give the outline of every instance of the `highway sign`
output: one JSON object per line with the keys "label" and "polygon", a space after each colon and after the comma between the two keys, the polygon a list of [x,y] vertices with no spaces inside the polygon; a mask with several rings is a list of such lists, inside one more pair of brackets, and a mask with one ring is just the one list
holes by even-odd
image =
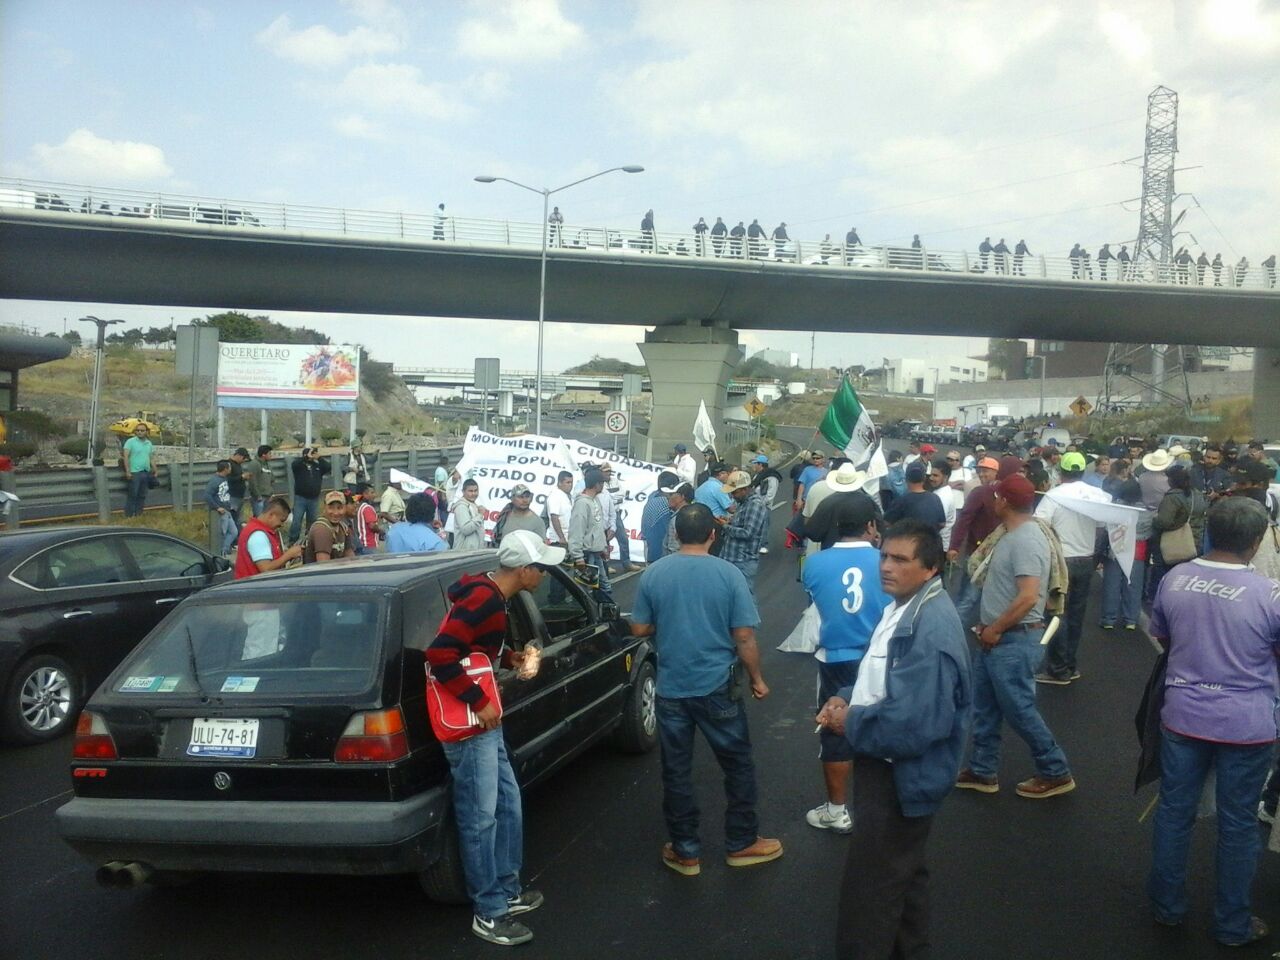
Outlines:
{"label": "highway sign", "polygon": [[758,397],[752,396],[744,405],[745,409],[751,417],[758,417],[766,410],[766,406]]}
{"label": "highway sign", "polygon": [[1077,416],[1082,417],[1086,416],[1092,411],[1093,407],[1083,395],[1080,395],[1069,407]]}
{"label": "highway sign", "polygon": [[612,410],[605,413],[604,424],[605,432],[609,434],[618,435],[627,433],[629,428],[629,412],[625,410]]}

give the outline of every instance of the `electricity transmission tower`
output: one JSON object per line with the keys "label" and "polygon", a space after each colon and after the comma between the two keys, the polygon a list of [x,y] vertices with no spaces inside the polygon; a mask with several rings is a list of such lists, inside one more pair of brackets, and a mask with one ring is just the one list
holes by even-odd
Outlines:
{"label": "electricity transmission tower", "polygon": [[[1166,87],[1158,86],[1149,94],[1144,149],[1140,221],[1131,268],[1138,276],[1168,277],[1175,251],[1173,245],[1175,182],[1175,164],[1177,149],[1178,94]],[[1175,403],[1182,405],[1185,414],[1191,414],[1190,388],[1186,378],[1189,365],[1195,363],[1197,348],[1184,346],[1111,344],[1105,366],[1103,394],[1099,397],[1098,412],[1104,416],[1141,404]],[[1150,367],[1149,376],[1137,368],[1148,360]]]}

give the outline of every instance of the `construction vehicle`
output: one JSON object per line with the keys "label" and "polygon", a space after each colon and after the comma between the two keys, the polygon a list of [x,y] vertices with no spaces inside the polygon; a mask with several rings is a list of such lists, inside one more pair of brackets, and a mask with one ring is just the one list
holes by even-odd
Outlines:
{"label": "construction vehicle", "polygon": [[120,419],[110,425],[109,431],[120,439],[121,443],[133,434],[138,425],[146,426],[150,432],[148,438],[157,443],[161,436],[161,428],[158,422],[159,418],[157,414],[153,412],[140,411],[137,415]]}

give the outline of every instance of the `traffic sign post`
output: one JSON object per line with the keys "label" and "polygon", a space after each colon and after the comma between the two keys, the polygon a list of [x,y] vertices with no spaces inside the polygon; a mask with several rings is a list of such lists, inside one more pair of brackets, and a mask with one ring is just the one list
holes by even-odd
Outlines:
{"label": "traffic sign post", "polygon": [[618,436],[629,433],[630,420],[628,410],[623,409],[607,411],[604,418],[604,427],[606,433],[613,435],[614,439],[614,453],[618,450]]}
{"label": "traffic sign post", "polygon": [[1093,410],[1092,406],[1082,394],[1070,405],[1070,409],[1079,417],[1086,417]]}
{"label": "traffic sign post", "polygon": [[765,411],[766,407],[764,403],[757,397],[753,395],[744,405],[745,409],[752,418],[757,418]]}

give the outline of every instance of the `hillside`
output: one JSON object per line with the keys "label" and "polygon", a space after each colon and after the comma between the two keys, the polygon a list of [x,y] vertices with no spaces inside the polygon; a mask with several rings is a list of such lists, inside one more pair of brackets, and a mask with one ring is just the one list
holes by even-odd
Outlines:
{"label": "hillside", "polygon": [[[173,439],[185,444],[189,426],[190,378],[175,373],[175,354],[173,350],[119,346],[109,348],[105,359],[99,422],[101,431],[116,420],[145,411],[156,413],[166,434],[161,442],[166,445]],[[71,426],[88,419],[93,375],[93,351],[77,348],[68,358],[23,370],[20,383],[20,402],[24,407],[42,412]],[[442,427],[418,406],[412,394],[399,378],[389,378],[381,399],[374,399],[370,390],[363,389],[358,411],[358,428],[366,430],[367,442],[404,445],[409,437],[433,436]],[[285,448],[298,446],[305,415],[300,411],[270,411],[268,425],[268,443]],[[228,410],[226,416],[227,446],[255,446],[259,436],[258,410]],[[196,443],[204,447],[216,442],[211,383],[204,379],[196,390]],[[349,414],[315,412],[312,429],[318,438],[325,430],[337,431],[344,440],[349,430]]]}

